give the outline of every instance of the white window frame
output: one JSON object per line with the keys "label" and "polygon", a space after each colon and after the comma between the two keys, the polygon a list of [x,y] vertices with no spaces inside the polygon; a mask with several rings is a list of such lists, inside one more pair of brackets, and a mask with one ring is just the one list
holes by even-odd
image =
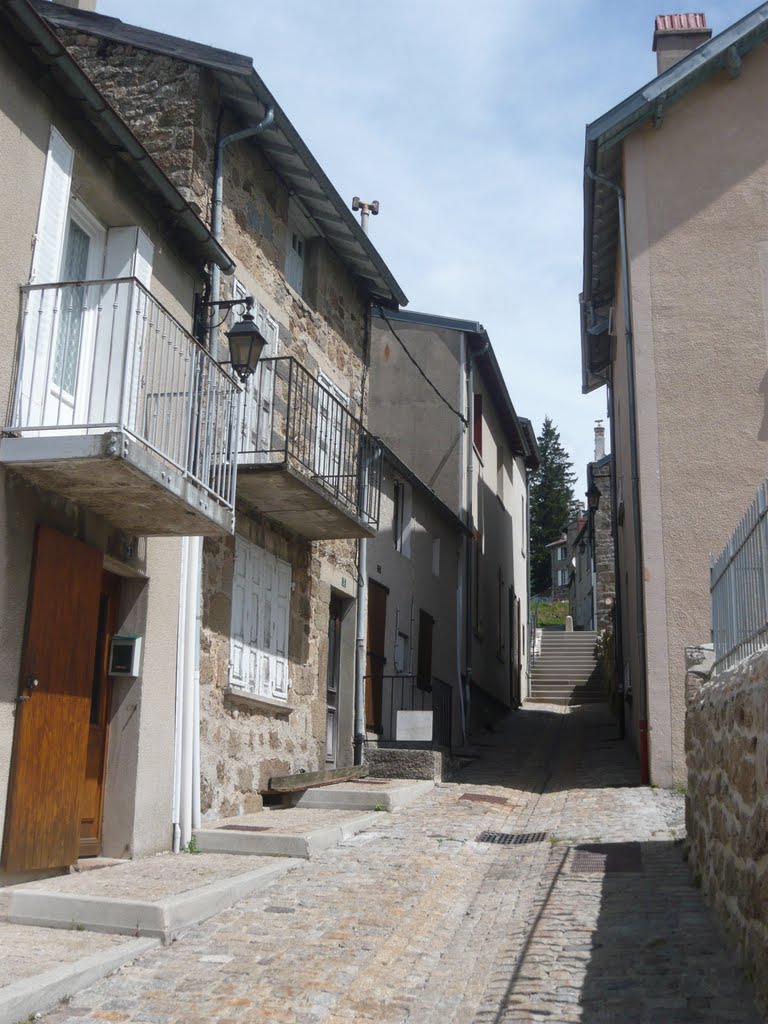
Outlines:
{"label": "white window frame", "polygon": [[291,565],[237,534],[235,541],[230,640],[230,690],[256,698],[264,698],[287,703],[290,685],[288,655],[291,584]]}
{"label": "white window frame", "polygon": [[411,485],[404,481],[396,479],[394,483],[393,494],[393,519],[392,524],[394,545],[396,550],[406,558],[411,558],[411,539],[413,530],[412,493]]}
{"label": "white window frame", "polygon": [[[250,377],[244,389],[242,414],[239,433],[238,460],[241,464],[248,465],[269,463],[272,459],[271,451],[273,426],[274,396],[276,377],[276,367],[273,361],[279,354],[279,330],[277,322],[258,301],[254,301],[253,315],[257,325],[267,343],[263,350],[255,371]],[[234,277],[232,291],[232,299],[245,300],[249,293],[245,285]],[[229,315],[232,323],[237,317],[232,310]]]}

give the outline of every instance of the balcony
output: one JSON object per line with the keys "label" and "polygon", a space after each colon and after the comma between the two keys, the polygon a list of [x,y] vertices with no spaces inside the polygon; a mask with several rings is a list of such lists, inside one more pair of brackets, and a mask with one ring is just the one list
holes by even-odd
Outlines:
{"label": "balcony", "polygon": [[122,530],[141,535],[213,535],[233,531],[236,460],[234,445],[240,389],[237,384],[135,278],[116,279],[26,286],[22,288],[15,390],[6,428],[0,439],[0,461],[33,483],[83,505]]}
{"label": "balcony", "polygon": [[326,388],[292,357],[262,359],[252,380],[241,426],[237,489],[238,502],[254,508],[308,539],[374,537],[378,524],[382,459],[380,444],[349,411],[343,401]]}

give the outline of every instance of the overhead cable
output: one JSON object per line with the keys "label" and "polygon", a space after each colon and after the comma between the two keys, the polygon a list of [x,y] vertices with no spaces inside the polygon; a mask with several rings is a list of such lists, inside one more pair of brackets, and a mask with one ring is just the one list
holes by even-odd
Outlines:
{"label": "overhead cable", "polygon": [[390,331],[400,345],[406,355],[429,386],[454,415],[458,417],[462,424],[466,427],[469,423],[468,419],[459,411],[453,407],[438,389],[413,356],[395,329],[381,306],[377,305],[378,312],[387,324]]}

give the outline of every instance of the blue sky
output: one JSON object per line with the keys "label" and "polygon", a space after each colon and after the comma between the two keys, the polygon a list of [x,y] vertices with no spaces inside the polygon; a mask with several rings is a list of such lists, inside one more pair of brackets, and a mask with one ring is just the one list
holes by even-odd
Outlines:
{"label": "blue sky", "polygon": [[605,392],[581,396],[578,300],[581,285],[583,140],[585,125],[655,76],[655,56],[651,51],[654,15],[703,9],[715,34],[752,10],[756,3],[733,0],[708,0],[681,8],[647,0],[473,0],[215,0],[99,0],[98,11],[130,22],[247,54],[342,196],[381,201],[381,214],[371,220],[371,237],[408,296],[410,309],[481,321],[488,330],[518,413],[531,419],[538,433],[545,414],[553,419],[584,483],[584,465],[592,456],[594,419],[605,414]]}

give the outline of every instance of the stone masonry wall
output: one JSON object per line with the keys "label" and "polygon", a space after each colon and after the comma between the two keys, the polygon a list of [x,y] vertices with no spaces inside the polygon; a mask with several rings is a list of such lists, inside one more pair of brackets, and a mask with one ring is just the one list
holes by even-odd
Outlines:
{"label": "stone masonry wall", "polygon": [[[328,607],[333,587],[356,578],[356,546],[354,540],[308,542],[248,509],[238,507],[237,530],[255,543],[291,563],[293,584],[289,641],[290,704],[297,708],[290,714],[246,706],[223,695],[229,681],[229,643],[234,541],[206,539],[204,548],[201,671],[201,801],[203,814],[210,817],[247,813],[261,806],[260,793],[271,775],[324,767]],[[364,383],[366,294],[321,236],[307,239],[304,294],[300,296],[285,282],[284,270],[292,214],[288,188],[263,157],[257,140],[234,143],[225,150],[224,179],[223,243],[237,263],[237,277],[279,324],[279,355],[292,355],[315,376],[322,370],[350,397],[350,410],[360,417],[365,406]],[[125,119],[184,196],[210,224],[213,167],[217,131],[226,134],[244,127],[228,110],[221,111],[217,81],[206,68],[80,33],[61,31],[63,42]],[[340,747],[338,764],[351,763],[351,749]],[[223,278],[221,298],[230,297],[232,282]]]}
{"label": "stone masonry wall", "polygon": [[592,465],[593,481],[601,492],[600,504],[594,518],[594,541],[595,549],[597,630],[611,629],[613,624],[613,607],[615,599],[615,570],[614,543],[612,522],[611,463],[601,465],[596,463]]}
{"label": "stone masonry wall", "polygon": [[701,684],[701,665],[707,651],[691,648],[686,682],[687,704],[685,742],[688,767],[687,828],[692,870],[737,948],[746,971],[753,982],[763,1011],[768,1013],[768,651],[764,651]]}

